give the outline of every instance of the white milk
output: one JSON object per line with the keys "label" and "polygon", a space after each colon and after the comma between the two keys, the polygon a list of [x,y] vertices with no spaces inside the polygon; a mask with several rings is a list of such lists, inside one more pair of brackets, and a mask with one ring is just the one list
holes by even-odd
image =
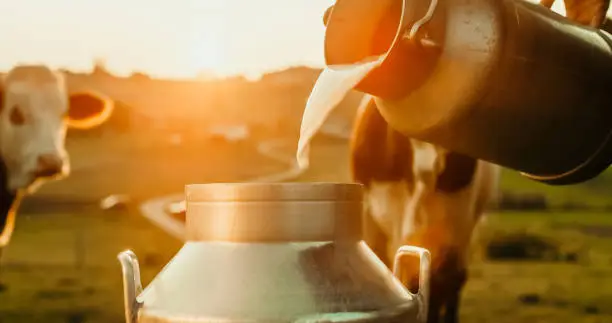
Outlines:
{"label": "white milk", "polygon": [[[317,80],[306,105],[302,121],[299,142],[296,156],[298,167],[303,170],[309,168],[309,146],[313,137],[320,129],[331,112],[357,84],[367,76],[373,70],[382,64],[395,44],[403,38],[414,39],[419,28],[431,19],[438,4],[438,0],[432,0],[426,15],[414,23],[409,31],[405,35],[401,32],[404,25],[404,11],[406,7],[405,2],[402,8],[401,18],[394,39],[386,53],[380,56],[370,58],[354,64],[330,66],[325,68]],[[437,44],[431,43],[426,39],[419,40],[423,46],[440,46]]]}
{"label": "white milk", "polygon": [[300,135],[296,157],[298,166],[301,170],[309,168],[309,149],[311,140],[320,129],[331,112],[357,84],[367,76],[372,70],[381,65],[387,55],[381,56],[371,58],[362,63],[339,66],[333,66],[325,68],[318,78],[310,95],[305,108],[301,125]]}

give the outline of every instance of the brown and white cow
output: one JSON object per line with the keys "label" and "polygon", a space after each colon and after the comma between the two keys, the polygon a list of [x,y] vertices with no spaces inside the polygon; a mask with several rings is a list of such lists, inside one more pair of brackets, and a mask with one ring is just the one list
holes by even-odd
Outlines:
{"label": "brown and white cow", "polygon": [[9,242],[13,232],[16,212],[22,196],[33,193],[44,181],[65,177],[70,173],[69,159],[65,147],[65,139],[67,128],[89,129],[105,122],[113,111],[113,102],[98,94],[87,92],[68,95],[65,80],[62,74],[41,65],[19,65],[10,70],[0,82],[0,252]]}
{"label": "brown and white cow", "polygon": [[[366,242],[390,269],[397,249],[404,244],[427,248],[431,253],[432,263],[428,322],[438,323],[443,312],[445,322],[457,322],[460,292],[467,278],[468,253],[473,231],[486,209],[496,195],[499,172],[498,166],[449,151],[437,146],[408,138],[391,129],[377,110],[374,100],[366,95],[357,115],[357,121],[352,134],[350,154],[353,180],[366,186],[367,210],[364,215],[364,238]],[[418,277],[418,263],[406,263],[400,276],[402,281],[412,287]]]}
{"label": "brown and white cow", "polygon": [[[606,15],[609,9],[610,4],[610,0],[563,0],[567,17],[572,20],[581,24],[596,28],[600,28],[604,23],[606,19]],[[551,9],[556,0],[540,0],[540,4],[550,9]]]}

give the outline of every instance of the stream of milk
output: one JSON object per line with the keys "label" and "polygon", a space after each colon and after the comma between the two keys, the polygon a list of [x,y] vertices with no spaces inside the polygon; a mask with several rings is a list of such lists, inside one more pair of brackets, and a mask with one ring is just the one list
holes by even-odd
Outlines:
{"label": "stream of milk", "polygon": [[300,169],[307,169],[310,164],[310,143],[312,139],[321,128],[329,115],[333,110],[359,82],[365,78],[372,70],[381,65],[387,55],[382,55],[367,59],[363,62],[354,64],[338,66],[332,66],[325,68],[318,78],[308,99],[301,124],[300,135],[296,157],[297,159],[297,164]]}
{"label": "stream of milk", "polygon": [[[432,19],[439,0],[431,0],[430,7],[424,16],[413,24],[408,33],[404,35],[402,31],[404,20],[406,4],[402,6],[401,18],[397,27],[394,39],[386,53],[382,55],[370,57],[361,62],[352,64],[329,66],[325,68],[317,80],[307,102],[302,121],[296,156],[298,166],[302,171],[310,167],[310,144],[312,139],[320,129],[333,109],[344,99],[349,92],[373,70],[381,65],[400,39],[415,39],[417,32],[422,25]],[[421,40],[421,44],[427,46],[439,46],[433,43],[429,44],[426,40]]]}

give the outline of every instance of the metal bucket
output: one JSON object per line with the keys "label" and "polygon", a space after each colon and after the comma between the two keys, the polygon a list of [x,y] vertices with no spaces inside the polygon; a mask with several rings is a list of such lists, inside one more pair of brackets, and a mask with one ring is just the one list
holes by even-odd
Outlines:
{"label": "metal bucket", "polygon": [[356,89],[372,94],[383,117],[395,129],[412,138],[436,144],[454,151],[520,171],[532,179],[555,185],[583,182],[598,175],[612,163],[612,93],[608,90],[612,81],[612,36],[604,31],[576,24],[542,6],[520,0],[339,0],[331,11],[327,24],[325,44],[327,65],[352,64],[365,57],[387,52],[386,61],[359,84]]}

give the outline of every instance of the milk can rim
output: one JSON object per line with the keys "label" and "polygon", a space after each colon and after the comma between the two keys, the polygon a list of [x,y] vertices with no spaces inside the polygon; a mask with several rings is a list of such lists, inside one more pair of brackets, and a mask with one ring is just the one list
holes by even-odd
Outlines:
{"label": "milk can rim", "polygon": [[363,202],[363,185],[357,183],[339,182],[284,182],[280,183],[217,183],[191,184],[185,185],[186,202],[214,202],[235,201],[233,202],[264,201],[276,202],[285,201],[346,201]]}

